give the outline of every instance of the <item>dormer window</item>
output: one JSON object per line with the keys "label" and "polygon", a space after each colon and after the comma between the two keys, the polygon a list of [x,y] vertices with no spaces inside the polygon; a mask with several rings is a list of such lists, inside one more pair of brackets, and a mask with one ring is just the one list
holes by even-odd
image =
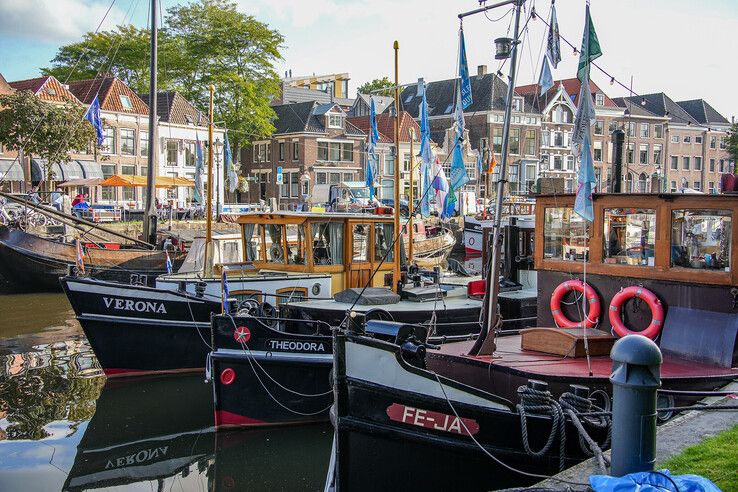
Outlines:
{"label": "dormer window", "polygon": [[56,96],[56,90],[53,88],[49,87],[48,89],[47,87],[47,94],[51,96]]}
{"label": "dormer window", "polygon": [[597,106],[604,106],[605,102],[605,99],[604,94],[600,93],[596,93],[595,98],[595,102]]}
{"label": "dormer window", "polygon": [[125,95],[121,95],[119,96],[122,107],[127,110],[133,109],[133,106],[131,101],[129,97]]}
{"label": "dormer window", "polygon": [[185,117],[186,122],[191,125],[194,125],[194,121],[192,116],[190,114],[186,114]]}
{"label": "dormer window", "polygon": [[513,99],[512,110],[518,112],[522,111],[523,107],[523,99],[520,97],[514,97]]}
{"label": "dormer window", "polygon": [[327,117],[328,123],[328,127],[331,128],[343,128],[343,119],[342,115],[338,114],[328,114]]}

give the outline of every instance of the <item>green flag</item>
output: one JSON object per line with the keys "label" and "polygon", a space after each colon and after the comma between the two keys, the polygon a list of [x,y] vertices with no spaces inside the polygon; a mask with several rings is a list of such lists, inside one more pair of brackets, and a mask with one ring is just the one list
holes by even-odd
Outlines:
{"label": "green flag", "polygon": [[579,61],[577,75],[579,80],[583,82],[585,75],[589,80],[589,63],[602,55],[601,49],[590,14],[589,5],[586,5],[585,27]]}

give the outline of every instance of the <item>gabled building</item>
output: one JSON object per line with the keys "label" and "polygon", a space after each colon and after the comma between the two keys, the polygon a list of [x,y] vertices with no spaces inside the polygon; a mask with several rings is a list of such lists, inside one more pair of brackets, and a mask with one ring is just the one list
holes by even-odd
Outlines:
{"label": "gabled building", "polygon": [[[162,91],[157,94],[158,138],[158,176],[182,177],[194,180],[196,161],[196,143],[199,138],[202,146],[204,162],[207,166],[208,115],[194,107],[186,98],[176,91]],[[214,209],[226,202],[226,190],[225,177],[227,173],[224,164],[224,130],[216,127],[213,133],[214,144],[213,173],[218,179],[214,192]],[[176,207],[185,208],[193,205],[194,187],[181,186],[174,188],[164,188],[156,190],[160,202],[169,202]],[[140,94],[140,98],[148,105],[150,101],[149,94]],[[203,176],[203,182],[207,188],[207,171]],[[236,201],[231,196],[228,202]]]}
{"label": "gabled building", "polygon": [[26,90],[30,91],[42,100],[50,103],[65,104],[69,103],[80,104],[80,100],[71,93],[68,85],[62,83],[53,76],[43,76],[36,78],[11,82],[10,85],[14,90],[21,91]]}
{"label": "gabled building", "polygon": [[5,78],[4,78],[2,74],[0,74],[0,95],[6,95],[11,94],[15,91],[14,90],[7,82]]}
{"label": "gabled building", "polygon": [[293,76],[290,69],[285,75],[283,82],[288,85],[294,87],[308,88],[309,89],[326,92],[336,98],[349,98],[348,83],[350,78],[348,73],[340,73],[305,76]]}
{"label": "gabled building", "polygon": [[[358,117],[363,116],[369,116],[371,113],[371,101],[372,95],[358,93],[356,98],[349,112],[350,115]],[[375,110],[375,114],[378,115],[386,113],[393,114],[394,108],[394,98],[392,97],[378,95],[374,95]]]}
{"label": "gabled building", "polygon": [[[336,103],[319,104],[313,100],[301,103],[273,106],[276,115],[275,130],[271,137],[253,141],[251,145],[242,149],[241,157],[242,173],[250,178],[249,201],[256,202],[278,196],[280,208],[295,208],[299,203],[312,200],[314,187],[345,181],[360,181],[364,179],[365,152],[366,134],[347,120],[347,113]],[[277,183],[279,170],[281,170],[282,184]]]}

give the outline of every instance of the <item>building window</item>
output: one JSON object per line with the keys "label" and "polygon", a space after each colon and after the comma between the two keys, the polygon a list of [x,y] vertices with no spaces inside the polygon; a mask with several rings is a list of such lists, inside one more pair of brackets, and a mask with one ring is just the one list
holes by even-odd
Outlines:
{"label": "building window", "polygon": [[703,142],[703,137],[701,136],[695,136],[695,143],[698,144],[702,144]]}
{"label": "building window", "polygon": [[693,189],[697,191],[701,191],[701,181],[694,181],[693,185]]}
{"label": "building window", "polygon": [[655,124],[654,127],[654,134],[655,138],[662,138],[663,136],[663,125],[661,124]]}
{"label": "building window", "polygon": [[702,170],[702,157],[700,156],[695,156],[694,159],[694,169],[697,170]]}
{"label": "building window", "polygon": [[554,155],[553,160],[553,169],[558,171],[562,170],[563,160],[562,156],[558,155]]}
{"label": "building window", "polygon": [[299,142],[297,141],[293,141],[292,144],[292,160],[294,161],[298,161],[299,159]]}
{"label": "building window", "polygon": [[710,139],[710,148],[712,149],[716,149],[717,137],[715,136],[711,136]]}
{"label": "building window", "polygon": [[715,194],[716,192],[715,186],[715,182],[711,181],[709,182],[708,183],[708,192],[711,194]]}
{"label": "building window", "polygon": [[317,172],[316,175],[316,184],[322,185],[323,184],[327,184],[327,173],[325,172]]}
{"label": "building window", "polygon": [[595,104],[598,106],[604,106],[605,102],[605,99],[604,94],[600,93],[596,93],[595,98]]}
{"label": "building window", "polygon": [[564,145],[564,141],[563,132],[554,132],[554,142],[553,146],[556,147],[563,147]]}
{"label": "building window", "polygon": [[121,155],[135,155],[135,130],[122,128],[120,129],[121,147]]}
{"label": "building window", "polygon": [[521,112],[523,107],[523,102],[522,98],[518,97],[513,97],[512,111]]}
{"label": "building window", "polygon": [[134,108],[130,99],[127,95],[120,95],[121,96],[119,96],[122,107],[126,110],[130,110]]}
{"label": "building window", "polygon": [[652,209],[628,209],[604,209],[604,251],[603,262],[607,264],[618,264],[636,266],[654,266],[656,212]]}
{"label": "building window", "polygon": [[394,155],[389,154],[385,154],[384,159],[384,170],[383,174],[386,176],[393,176],[395,171],[394,170]]}
{"label": "building window", "polygon": [[662,144],[654,144],[653,149],[653,163],[659,165],[661,164],[662,152]]}
{"label": "building window", "polygon": [[297,198],[299,191],[299,172],[291,172],[290,175],[290,198]]}
{"label": "building window", "polygon": [[726,137],[721,137],[720,144],[720,149],[721,149],[725,150],[727,147],[727,141]]}
{"label": "building window", "polygon": [[341,152],[341,160],[344,162],[353,162],[353,143],[342,143]]}
{"label": "building window", "polygon": [[641,193],[646,193],[647,187],[647,177],[645,173],[641,173],[639,176],[639,183],[638,181],[639,190],[637,190]]}
{"label": "building window", "polygon": [[697,210],[681,209],[672,211],[671,256],[671,266],[700,269],[711,269],[725,271],[730,271],[730,263],[731,247],[730,242],[732,223],[730,210]]}
{"label": "building window", "polygon": [[727,172],[727,170],[725,166],[725,162],[724,159],[720,159],[719,164],[719,168],[721,173]]}
{"label": "building window", "polygon": [[544,147],[549,147],[550,145],[550,132],[549,130],[545,130],[543,131],[542,132],[542,142],[541,146]]}
{"label": "building window", "polygon": [[525,136],[525,155],[536,155],[536,134],[535,130],[527,130]]}
{"label": "building window", "polygon": [[630,137],[635,137],[635,132],[636,124],[633,122],[628,122],[627,125],[627,135]]}
{"label": "building window", "polygon": [[683,143],[691,143],[691,136],[684,136],[683,139]]}
{"label": "building window", "polygon": [[115,128],[107,126],[103,128],[103,137],[102,154],[116,154],[115,133]]}
{"label": "building window", "polygon": [[683,170],[689,170],[690,168],[690,157],[686,156],[688,157],[683,157]]}
{"label": "building window", "polygon": [[571,112],[568,108],[562,105],[557,105],[553,112],[553,123],[571,123],[572,119]]}
{"label": "building window", "polygon": [[149,148],[149,137],[148,132],[140,132],[139,136],[140,142],[139,147],[140,145],[140,155],[143,157],[147,157]]}
{"label": "building window", "polygon": [[346,162],[353,162],[353,143],[325,142],[318,141],[318,147],[317,158],[319,161]]}
{"label": "building window", "polygon": [[132,176],[136,174],[136,166],[134,165],[122,165],[121,167],[121,171],[122,175]]}
{"label": "building window", "polygon": [[185,142],[184,146],[185,154],[185,166],[191,166],[189,167],[195,166],[196,162],[196,142]]}
{"label": "building window", "polygon": [[285,160],[285,142],[279,142],[278,158],[280,162]]}
{"label": "building window", "polygon": [[567,170],[572,171],[574,170],[574,162],[575,160],[573,155],[569,155],[566,157],[567,169]]}
{"label": "building window", "polygon": [[173,167],[178,165],[178,142],[174,140],[167,140],[166,144],[167,166]]}
{"label": "building window", "polygon": [[633,143],[628,143],[627,146],[627,163],[629,164],[633,164],[634,162],[634,156],[635,144]]}
{"label": "building window", "polygon": [[672,156],[671,159],[671,164],[670,166],[671,170],[678,170],[678,156]]}
{"label": "building window", "polygon": [[670,191],[673,193],[677,192],[677,185],[675,180],[672,180],[670,183]]}
{"label": "building window", "polygon": [[509,154],[520,154],[520,131],[519,127],[514,129],[510,129]]}
{"label": "building window", "polygon": [[254,143],[253,146],[253,162],[271,162],[271,143]]}
{"label": "building window", "polygon": [[283,174],[283,183],[280,185],[278,185],[280,189],[280,196],[283,198],[288,198],[289,196],[290,180],[290,173],[286,172],[284,173]]}
{"label": "building window", "polygon": [[608,127],[609,128],[609,132],[611,133],[615,130],[618,129],[618,125],[617,121],[613,120],[611,120]]}
{"label": "building window", "polygon": [[715,172],[715,159],[710,159],[709,164],[709,171],[711,172]]}
{"label": "building window", "polygon": [[343,128],[343,117],[340,115],[332,114],[328,114],[328,124],[329,128]]}
{"label": "building window", "polygon": [[648,144],[640,144],[639,147],[639,163],[643,165],[648,164],[649,146]]}
{"label": "building window", "polygon": [[586,239],[587,222],[574,212],[572,207],[559,207],[555,208],[546,208],[544,214],[544,248],[543,255],[544,259],[557,260],[582,260],[588,257],[588,247]]}
{"label": "building window", "polygon": [[493,128],[493,152],[499,154],[501,153],[502,149],[502,142],[503,128]]}
{"label": "building window", "polygon": [[602,161],[602,142],[599,142],[599,141],[594,143],[594,147],[593,152],[595,161],[600,162]]}
{"label": "building window", "polygon": [[604,131],[604,121],[602,120],[596,120],[594,127],[594,134],[597,135],[603,135]]}
{"label": "building window", "polygon": [[640,137],[643,138],[648,138],[649,136],[649,124],[647,123],[641,123],[640,126]]}
{"label": "building window", "polygon": [[680,141],[680,137],[677,135],[672,135],[671,138],[671,142],[674,143],[679,143]]}

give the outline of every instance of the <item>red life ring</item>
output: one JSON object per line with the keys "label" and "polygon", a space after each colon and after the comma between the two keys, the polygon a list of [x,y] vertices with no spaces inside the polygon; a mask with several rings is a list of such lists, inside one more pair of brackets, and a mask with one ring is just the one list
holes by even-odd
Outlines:
{"label": "red life ring", "polygon": [[565,294],[573,290],[582,293],[585,291],[585,284],[579,280],[570,280],[562,283],[555,289],[551,297],[550,306],[554,321],[558,327],[565,328],[573,328],[582,327],[591,328],[597,325],[601,310],[600,301],[598,295],[590,285],[586,283],[586,296],[589,307],[583,321],[572,321],[565,317],[561,310],[561,303]]}
{"label": "red life ring", "polygon": [[[653,340],[658,335],[663,325],[664,317],[664,309],[658,297],[652,292],[640,286],[632,286],[620,290],[613,298],[609,307],[609,321],[616,333],[621,337],[631,334],[641,335]],[[632,331],[626,327],[621,318],[621,308],[626,301],[634,297],[642,299],[647,303],[651,311],[652,316],[652,320],[649,326],[645,329],[641,331]]]}

